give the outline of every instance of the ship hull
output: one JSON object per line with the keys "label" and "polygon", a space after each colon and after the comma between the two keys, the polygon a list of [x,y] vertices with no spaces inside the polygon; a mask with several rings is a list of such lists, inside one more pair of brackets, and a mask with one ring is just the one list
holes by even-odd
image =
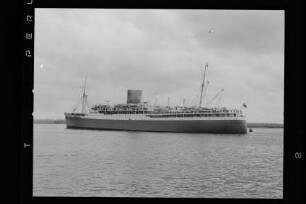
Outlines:
{"label": "ship hull", "polygon": [[203,120],[204,119],[198,120],[141,120],[133,119],[135,120],[105,119],[101,119],[81,117],[75,117],[66,115],[66,122],[67,128],[88,129],[115,130],[138,131],[168,132],[176,132],[199,133],[205,133],[228,134],[247,134],[247,128],[246,121],[242,119],[241,120],[237,119],[229,120],[231,119],[223,120],[225,119]]}

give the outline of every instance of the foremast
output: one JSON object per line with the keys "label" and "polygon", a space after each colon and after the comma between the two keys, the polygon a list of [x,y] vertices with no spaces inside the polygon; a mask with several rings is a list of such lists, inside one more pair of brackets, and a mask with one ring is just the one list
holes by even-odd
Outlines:
{"label": "foremast", "polygon": [[87,76],[85,79],[84,89],[83,90],[82,101],[82,105],[81,112],[82,114],[86,114],[87,100],[87,96],[85,90],[86,92],[86,86]]}
{"label": "foremast", "polygon": [[79,107],[79,106],[81,102],[81,114],[83,115],[87,114],[88,103],[86,91],[86,84],[87,78],[86,76],[83,90],[83,92],[82,96],[75,108],[73,109],[73,113],[76,113],[76,111]]}

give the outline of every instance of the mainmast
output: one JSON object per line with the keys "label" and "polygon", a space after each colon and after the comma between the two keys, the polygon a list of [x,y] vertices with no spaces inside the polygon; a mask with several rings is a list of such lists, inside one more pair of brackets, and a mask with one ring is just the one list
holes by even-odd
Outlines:
{"label": "mainmast", "polygon": [[204,70],[203,79],[201,87],[201,92],[200,99],[199,103],[198,108],[201,108],[203,93],[203,92],[205,84],[205,80],[206,72],[208,68],[208,63],[206,63],[205,66]]}

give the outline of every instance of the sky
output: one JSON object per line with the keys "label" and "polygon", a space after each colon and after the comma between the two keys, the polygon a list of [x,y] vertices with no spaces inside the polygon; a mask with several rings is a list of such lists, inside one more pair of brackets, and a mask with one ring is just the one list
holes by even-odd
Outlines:
{"label": "sky", "polygon": [[34,119],[64,119],[64,112],[72,112],[81,96],[85,81],[87,77],[86,91],[91,105],[105,103],[108,99],[111,104],[126,103],[127,89],[143,90],[143,100],[154,104],[156,99],[158,104],[166,105],[170,99],[170,105],[182,105],[184,99],[187,106],[198,105],[205,63],[209,65],[206,74],[207,90],[202,103],[204,107],[223,87],[224,91],[207,107],[241,108],[244,102],[248,107],[243,109],[248,122],[260,122],[283,123],[284,99],[284,10],[220,10],[130,9],[50,9],[42,8],[35,9],[34,78]]}

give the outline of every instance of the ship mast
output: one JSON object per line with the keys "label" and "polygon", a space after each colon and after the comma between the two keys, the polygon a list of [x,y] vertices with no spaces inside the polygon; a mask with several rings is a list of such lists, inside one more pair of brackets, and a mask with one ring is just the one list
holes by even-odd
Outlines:
{"label": "ship mast", "polygon": [[201,87],[201,92],[200,99],[199,103],[198,108],[201,108],[203,93],[203,92],[205,84],[205,80],[206,72],[208,68],[208,63],[206,63],[205,66],[204,70],[203,79]]}
{"label": "ship mast", "polygon": [[85,92],[86,88],[86,84],[87,78],[86,76],[85,81],[83,93],[82,100],[82,109],[81,113],[84,114],[86,114],[87,96]]}

